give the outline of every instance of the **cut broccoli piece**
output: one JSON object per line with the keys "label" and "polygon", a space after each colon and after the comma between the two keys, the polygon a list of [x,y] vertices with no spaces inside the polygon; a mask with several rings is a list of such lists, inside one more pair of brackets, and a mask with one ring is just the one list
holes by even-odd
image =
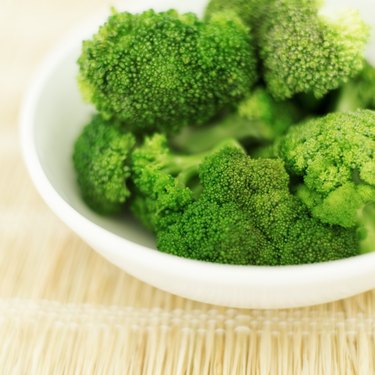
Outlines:
{"label": "cut broccoli piece", "polygon": [[92,38],[83,43],[82,53],[78,61],[80,70],[78,80],[82,92],[87,101],[92,102],[105,118],[115,118],[124,122],[128,130],[145,132],[158,130],[167,133],[173,132],[188,124],[203,124],[221,111],[232,107],[247,94],[257,78],[256,61],[247,27],[235,16],[219,14],[204,23],[191,13],[179,15],[175,10],[159,13],[149,10],[141,14],[114,13]]}
{"label": "cut broccoli piece", "polygon": [[220,263],[244,265],[253,264],[273,264],[275,257],[274,248],[261,232],[255,228],[247,214],[239,209],[237,205],[232,203],[219,204],[203,198],[191,204],[176,220],[176,222],[158,233],[157,247],[163,251],[179,256],[200,260]]}
{"label": "cut broccoli piece", "polygon": [[369,30],[357,12],[349,11],[335,17],[329,18],[318,14],[318,2],[307,0],[278,0],[271,1],[267,8],[266,16],[262,20],[262,24],[258,33],[260,54],[263,63],[264,77],[268,88],[274,97],[281,99],[289,98],[298,93],[312,93],[318,98],[323,96],[329,91],[337,88],[354,76],[362,69],[364,49],[369,35]]}
{"label": "cut broccoli piece", "polygon": [[104,214],[112,214],[120,211],[130,194],[125,181],[130,177],[129,156],[135,144],[135,139],[133,135],[122,131],[119,124],[113,124],[105,120],[101,117],[97,115],[85,126],[82,132],[77,139],[74,146],[73,161],[77,174],[77,178],[81,193],[86,203],[93,209],[99,213]]}
{"label": "cut broccoli piece", "polygon": [[199,198],[188,205],[186,209],[175,215],[170,223],[157,231],[157,245],[160,250],[176,255],[214,262],[235,264],[279,265],[309,263],[327,261],[356,255],[359,251],[359,240],[355,229],[346,229],[336,226],[322,224],[319,220],[310,217],[306,208],[299,199],[291,194],[288,188],[289,178],[280,160],[259,159],[253,160],[237,147],[227,146],[213,153],[205,159],[200,168],[200,180],[203,190]]}
{"label": "cut broccoli piece", "polygon": [[304,184],[298,188],[298,195],[310,209],[313,215],[326,223],[336,224],[346,227],[352,227],[358,225],[358,216],[361,210],[367,203],[375,201],[375,112],[368,110],[360,110],[356,112],[330,114],[325,117],[312,120],[291,129],[278,143],[276,147],[278,155],[284,160],[289,171],[295,175],[303,177]]}
{"label": "cut broccoli piece", "polygon": [[171,151],[167,143],[165,135],[159,134],[155,134],[145,139],[144,144],[133,152],[132,159],[133,178],[136,189],[136,195],[132,204],[132,209],[134,213],[141,221],[145,225],[152,230],[168,225],[173,219],[173,215],[183,212],[186,208],[193,200],[193,196],[199,194],[200,190],[200,183],[194,183],[195,179],[198,175],[198,167],[207,155],[234,141],[228,140],[222,144],[216,145],[214,149],[209,151],[194,155],[185,155],[177,154]]}
{"label": "cut broccoli piece", "polygon": [[346,11],[334,16],[321,15],[320,8],[321,2],[317,0],[239,0],[233,1],[211,0],[206,11],[206,18],[210,19],[217,11],[234,11],[252,30],[253,38],[258,50],[263,71],[263,77],[271,94],[277,99],[283,99],[290,98],[299,93],[310,93],[319,99],[331,90],[336,89],[358,73],[363,68],[363,59],[365,46],[369,36],[369,28],[363,21],[357,11]]}

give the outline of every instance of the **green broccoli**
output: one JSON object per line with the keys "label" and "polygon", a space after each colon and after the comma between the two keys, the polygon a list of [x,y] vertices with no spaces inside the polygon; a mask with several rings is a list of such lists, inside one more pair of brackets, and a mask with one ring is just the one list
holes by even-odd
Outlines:
{"label": "green broccoli", "polygon": [[316,219],[309,217],[307,210],[300,200],[289,192],[289,178],[280,160],[262,159],[252,160],[239,147],[226,146],[207,157],[200,166],[200,182],[203,188],[201,195],[175,216],[171,222],[157,231],[157,246],[162,251],[181,256],[213,262],[236,264],[279,265],[320,262],[353,256],[359,253],[359,241],[355,229],[346,229],[336,226],[322,224]]}
{"label": "green broccoli", "polygon": [[78,182],[83,198],[90,207],[99,213],[104,214],[112,214],[120,211],[130,194],[129,190],[126,185],[126,180],[130,177],[129,156],[135,144],[135,139],[133,135],[124,132],[119,124],[112,124],[96,114],[92,119],[84,128],[82,132],[77,139],[74,146],[73,159],[75,169],[76,169]]}
{"label": "green broccoli", "polygon": [[157,236],[157,246],[159,250],[175,255],[193,259],[219,263],[244,265],[255,264],[273,264],[276,258],[273,247],[261,231],[254,226],[246,213],[240,210],[236,204],[230,203],[219,204],[202,197],[197,201],[187,207],[185,211],[175,218],[175,223],[158,231]]}
{"label": "green broccoli", "polygon": [[302,200],[309,208],[314,216],[326,223],[337,224],[346,227],[353,227],[359,224],[358,216],[361,210],[367,203],[375,202],[375,112],[368,110],[360,110],[355,112],[330,114],[325,117],[312,120],[291,129],[276,145],[276,154],[284,160],[288,169],[292,174],[303,177],[303,183],[298,188],[297,193]]}
{"label": "green broccoli", "polygon": [[158,130],[164,133],[171,133],[188,124],[203,124],[222,111],[235,106],[251,88],[257,77],[256,60],[247,27],[235,16],[219,14],[206,23],[199,20],[195,15],[190,13],[181,15],[173,10],[160,13],[149,10],[141,14],[114,13],[92,38],[83,43],[82,52],[78,62],[80,70],[78,80],[83,96],[95,105],[97,109],[106,119],[113,118],[121,120],[130,131],[147,132]]}
{"label": "green broccoli", "polygon": [[298,93],[306,93],[311,92],[318,98],[323,96],[329,91],[337,88],[359,72],[363,66],[363,55],[365,46],[370,32],[358,13],[349,11],[334,18],[330,18],[318,15],[318,2],[309,0],[278,0],[270,3],[267,9],[267,16],[263,20],[258,36],[259,40],[260,55],[263,62],[264,76],[268,88],[274,97],[281,99],[289,98]]}
{"label": "green broccoli", "polygon": [[211,0],[206,11],[206,15],[208,19],[214,15],[216,10],[234,10],[250,27],[254,31],[253,36],[258,49],[263,70],[263,77],[271,94],[277,99],[283,99],[290,98],[299,93],[312,93],[315,97],[320,98],[330,91],[337,88],[359,72],[363,66],[363,53],[369,34],[369,30],[357,12],[348,11],[333,17],[324,16],[319,13],[320,0],[254,0],[250,1],[238,0],[233,3],[225,0]]}
{"label": "green broccoli", "polygon": [[[210,0],[203,22],[192,13],[180,14],[173,10],[157,13],[153,9],[140,14],[114,12],[91,39],[83,42],[79,65],[78,82],[83,96],[99,111],[84,128],[74,143],[73,160],[82,197],[92,209],[101,214],[119,214],[126,204],[140,221],[154,233],[159,251],[182,257],[225,264],[274,266],[321,262],[350,257],[372,250],[375,237],[375,113],[375,68],[364,60],[363,53],[369,30],[357,13],[348,12],[331,19],[320,11],[320,0]],[[336,113],[317,118],[332,108]]]}
{"label": "green broccoli", "polygon": [[335,108],[336,111],[343,112],[354,111],[358,109],[375,109],[375,67],[366,62],[363,70],[353,79],[341,88]]}
{"label": "green broccoli", "polygon": [[183,212],[186,208],[193,200],[195,195],[199,195],[200,191],[200,187],[195,180],[198,175],[198,167],[207,155],[233,142],[234,141],[228,140],[218,145],[212,150],[193,155],[184,155],[172,152],[169,147],[165,135],[155,133],[152,137],[146,137],[144,144],[135,150],[132,155],[132,161],[133,179],[136,191],[132,204],[132,211],[140,220],[145,226],[154,231],[164,226],[168,226],[173,219],[173,215]]}
{"label": "green broccoli", "polygon": [[264,88],[258,87],[253,93],[240,103],[235,113],[230,114],[222,119],[217,120],[208,126],[198,128],[194,127],[186,127],[178,134],[171,139],[172,145],[183,152],[190,153],[196,153],[210,149],[219,143],[226,139],[232,138],[242,143],[255,140],[263,142],[271,141],[285,133],[292,124],[300,121],[300,114],[296,107],[290,101],[282,102],[275,102]]}

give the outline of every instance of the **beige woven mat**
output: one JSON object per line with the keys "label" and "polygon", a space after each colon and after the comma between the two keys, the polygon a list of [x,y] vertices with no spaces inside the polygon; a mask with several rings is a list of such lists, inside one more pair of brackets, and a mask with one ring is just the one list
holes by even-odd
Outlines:
{"label": "beige woven mat", "polygon": [[162,292],[140,282],[117,269],[91,250],[56,218],[42,202],[32,186],[21,161],[17,137],[17,119],[21,98],[31,74],[43,55],[66,30],[79,22],[81,18],[101,7],[108,7],[109,2],[96,0],[0,0],[0,356],[0,374],[257,374],[297,374],[356,374],[375,375],[375,291],[347,300],[308,309],[281,311],[228,310],[193,302]]}

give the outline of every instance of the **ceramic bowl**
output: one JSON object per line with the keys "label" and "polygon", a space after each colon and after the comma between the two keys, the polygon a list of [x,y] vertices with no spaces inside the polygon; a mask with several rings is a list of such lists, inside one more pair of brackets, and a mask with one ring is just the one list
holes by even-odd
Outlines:
{"label": "ceramic bowl", "polygon": [[[343,260],[310,265],[271,267],[221,265],[186,259],[162,253],[156,250],[152,235],[139,226],[132,217],[108,218],[97,215],[83,203],[78,190],[72,164],[72,145],[83,124],[88,120],[93,109],[83,103],[77,88],[76,80],[77,68],[76,61],[80,51],[81,41],[90,36],[97,28],[100,17],[74,33],[51,53],[39,70],[26,96],[21,115],[21,136],[24,159],[32,179],[40,194],[53,211],[75,232],[95,250],[115,265],[147,283],[171,293],[206,303],[235,307],[258,308],[285,308],[317,304],[348,297],[375,287],[375,252]],[[202,1],[159,1],[128,2],[126,10],[136,12],[152,7],[159,11],[173,7],[181,11],[191,10],[200,13],[205,5]]]}

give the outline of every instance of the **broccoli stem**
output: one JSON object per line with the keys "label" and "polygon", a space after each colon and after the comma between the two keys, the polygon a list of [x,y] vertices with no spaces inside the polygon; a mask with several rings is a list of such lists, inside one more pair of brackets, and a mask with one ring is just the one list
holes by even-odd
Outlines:
{"label": "broccoli stem", "polygon": [[365,253],[371,252],[374,250],[375,234],[375,204],[369,204],[365,206],[361,213],[360,220],[359,234],[361,242],[360,243],[360,252],[364,254]]}
{"label": "broccoli stem", "polygon": [[180,186],[189,187],[193,193],[193,196],[198,197],[201,192],[201,186],[198,178],[200,165],[209,156],[227,147],[235,147],[242,150],[242,146],[238,142],[238,141],[232,138],[226,139],[214,145],[210,150],[201,152],[191,155],[185,155],[170,153],[163,161],[163,171],[175,177]]}
{"label": "broccoli stem", "polygon": [[171,153],[164,159],[163,164],[164,165],[163,169],[165,172],[177,177],[179,181],[185,185],[195,176],[198,175],[198,170],[200,165],[205,158],[217,152],[226,147],[236,147],[242,149],[242,146],[238,142],[238,141],[232,138],[228,138],[224,137],[224,140],[218,141],[220,143],[214,142],[213,147],[208,150],[197,153],[190,155],[183,155],[179,154]]}
{"label": "broccoli stem", "polygon": [[171,143],[175,148],[184,152],[193,154],[200,153],[207,150],[211,150],[215,145],[228,139],[236,140],[239,142],[243,141],[249,138],[265,140],[272,140],[273,137],[271,128],[262,121],[250,120],[237,115],[233,115],[220,122],[209,126],[210,127],[194,128],[186,127],[176,136],[171,139]]}
{"label": "broccoli stem", "polygon": [[163,167],[163,171],[173,176],[178,177],[178,181],[183,185],[186,185],[190,179],[198,173],[198,169],[199,165],[202,161],[205,156],[201,154],[193,155],[176,155],[170,154],[165,161],[165,166]]}
{"label": "broccoli stem", "polygon": [[338,112],[349,112],[354,111],[362,107],[360,102],[358,98],[358,93],[354,86],[350,84],[347,84],[342,88],[336,104],[335,111]]}

